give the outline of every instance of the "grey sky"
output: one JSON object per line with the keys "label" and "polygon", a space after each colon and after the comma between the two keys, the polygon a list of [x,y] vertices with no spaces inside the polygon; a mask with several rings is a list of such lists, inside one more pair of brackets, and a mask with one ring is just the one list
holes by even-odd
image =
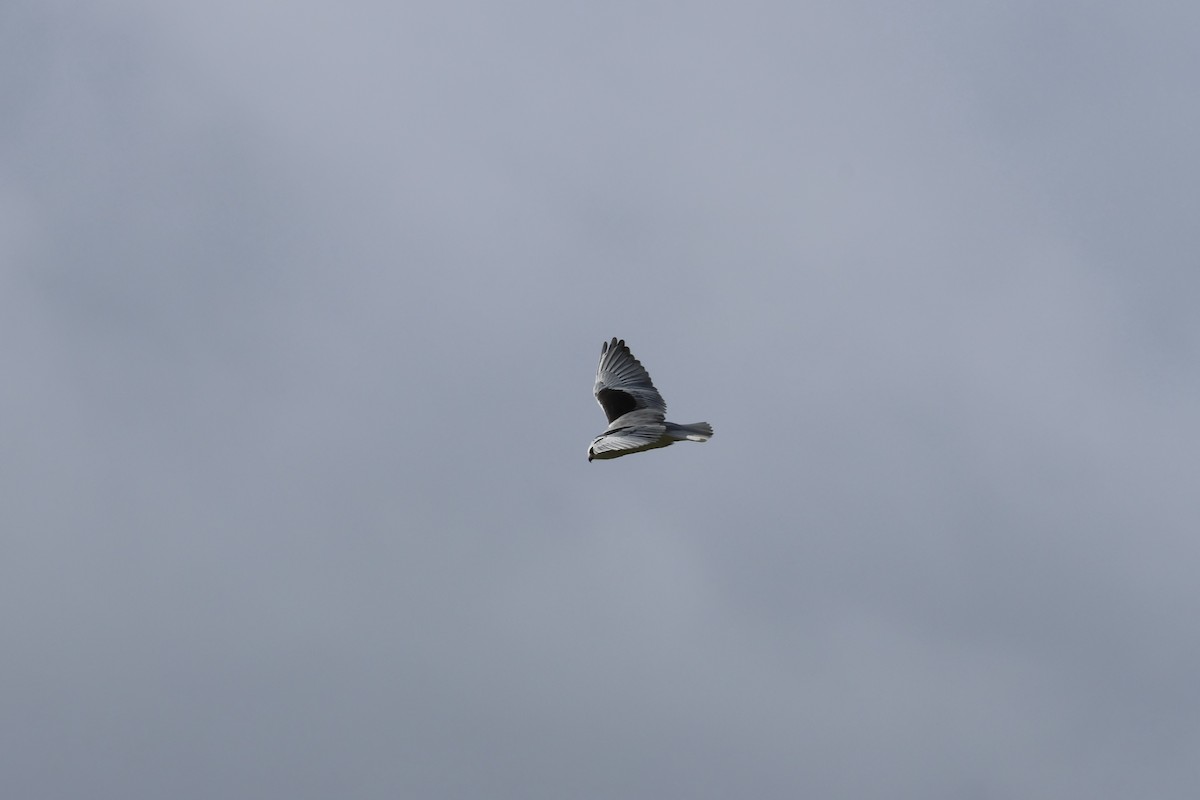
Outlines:
{"label": "grey sky", "polygon": [[[1193,798],[1200,779],[1199,317],[1199,9],[1167,2],[585,4],[16,2],[0,6],[0,767],[9,797],[898,798]],[[713,423],[712,442],[589,465],[586,446],[605,424],[590,392],[600,343],[625,337],[669,402],[672,419]]]}

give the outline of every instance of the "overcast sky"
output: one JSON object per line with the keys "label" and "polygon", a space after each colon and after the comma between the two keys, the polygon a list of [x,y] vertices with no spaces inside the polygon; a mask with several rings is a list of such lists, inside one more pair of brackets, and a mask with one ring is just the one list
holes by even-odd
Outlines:
{"label": "overcast sky", "polygon": [[[1164,2],[617,2],[9,1],[0,5],[0,778],[7,798],[939,798],[1193,798],[1200,781],[1200,313],[1200,5]],[[586,448],[606,423],[591,394],[601,341],[626,338],[681,422],[711,421],[714,439],[589,465]]]}

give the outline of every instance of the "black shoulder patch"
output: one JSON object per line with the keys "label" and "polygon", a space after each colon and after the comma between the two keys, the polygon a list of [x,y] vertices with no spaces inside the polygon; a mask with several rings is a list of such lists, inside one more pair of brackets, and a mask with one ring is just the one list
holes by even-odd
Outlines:
{"label": "black shoulder patch", "polygon": [[625,391],[614,389],[606,388],[599,391],[596,396],[606,415],[608,422],[612,422],[621,416],[637,408],[637,403],[634,397]]}

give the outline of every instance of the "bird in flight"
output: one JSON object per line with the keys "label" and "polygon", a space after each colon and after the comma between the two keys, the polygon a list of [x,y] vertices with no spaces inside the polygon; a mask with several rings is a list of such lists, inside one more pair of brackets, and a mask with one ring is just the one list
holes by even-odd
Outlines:
{"label": "bird in flight", "polygon": [[666,403],[652,383],[648,372],[632,354],[625,342],[614,337],[609,343],[603,343],[594,390],[596,400],[604,411],[609,423],[607,430],[590,444],[587,460],[610,459],[667,446],[677,441],[707,442],[713,434],[713,427],[706,422],[683,425],[665,421]]}

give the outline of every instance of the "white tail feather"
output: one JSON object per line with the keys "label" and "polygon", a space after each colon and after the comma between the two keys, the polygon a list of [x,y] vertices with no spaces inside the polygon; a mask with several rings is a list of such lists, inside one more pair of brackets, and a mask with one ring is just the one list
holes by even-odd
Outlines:
{"label": "white tail feather", "polygon": [[700,442],[708,441],[713,436],[713,428],[709,423],[704,422],[689,424],[679,424],[666,422],[666,434],[673,439]]}

